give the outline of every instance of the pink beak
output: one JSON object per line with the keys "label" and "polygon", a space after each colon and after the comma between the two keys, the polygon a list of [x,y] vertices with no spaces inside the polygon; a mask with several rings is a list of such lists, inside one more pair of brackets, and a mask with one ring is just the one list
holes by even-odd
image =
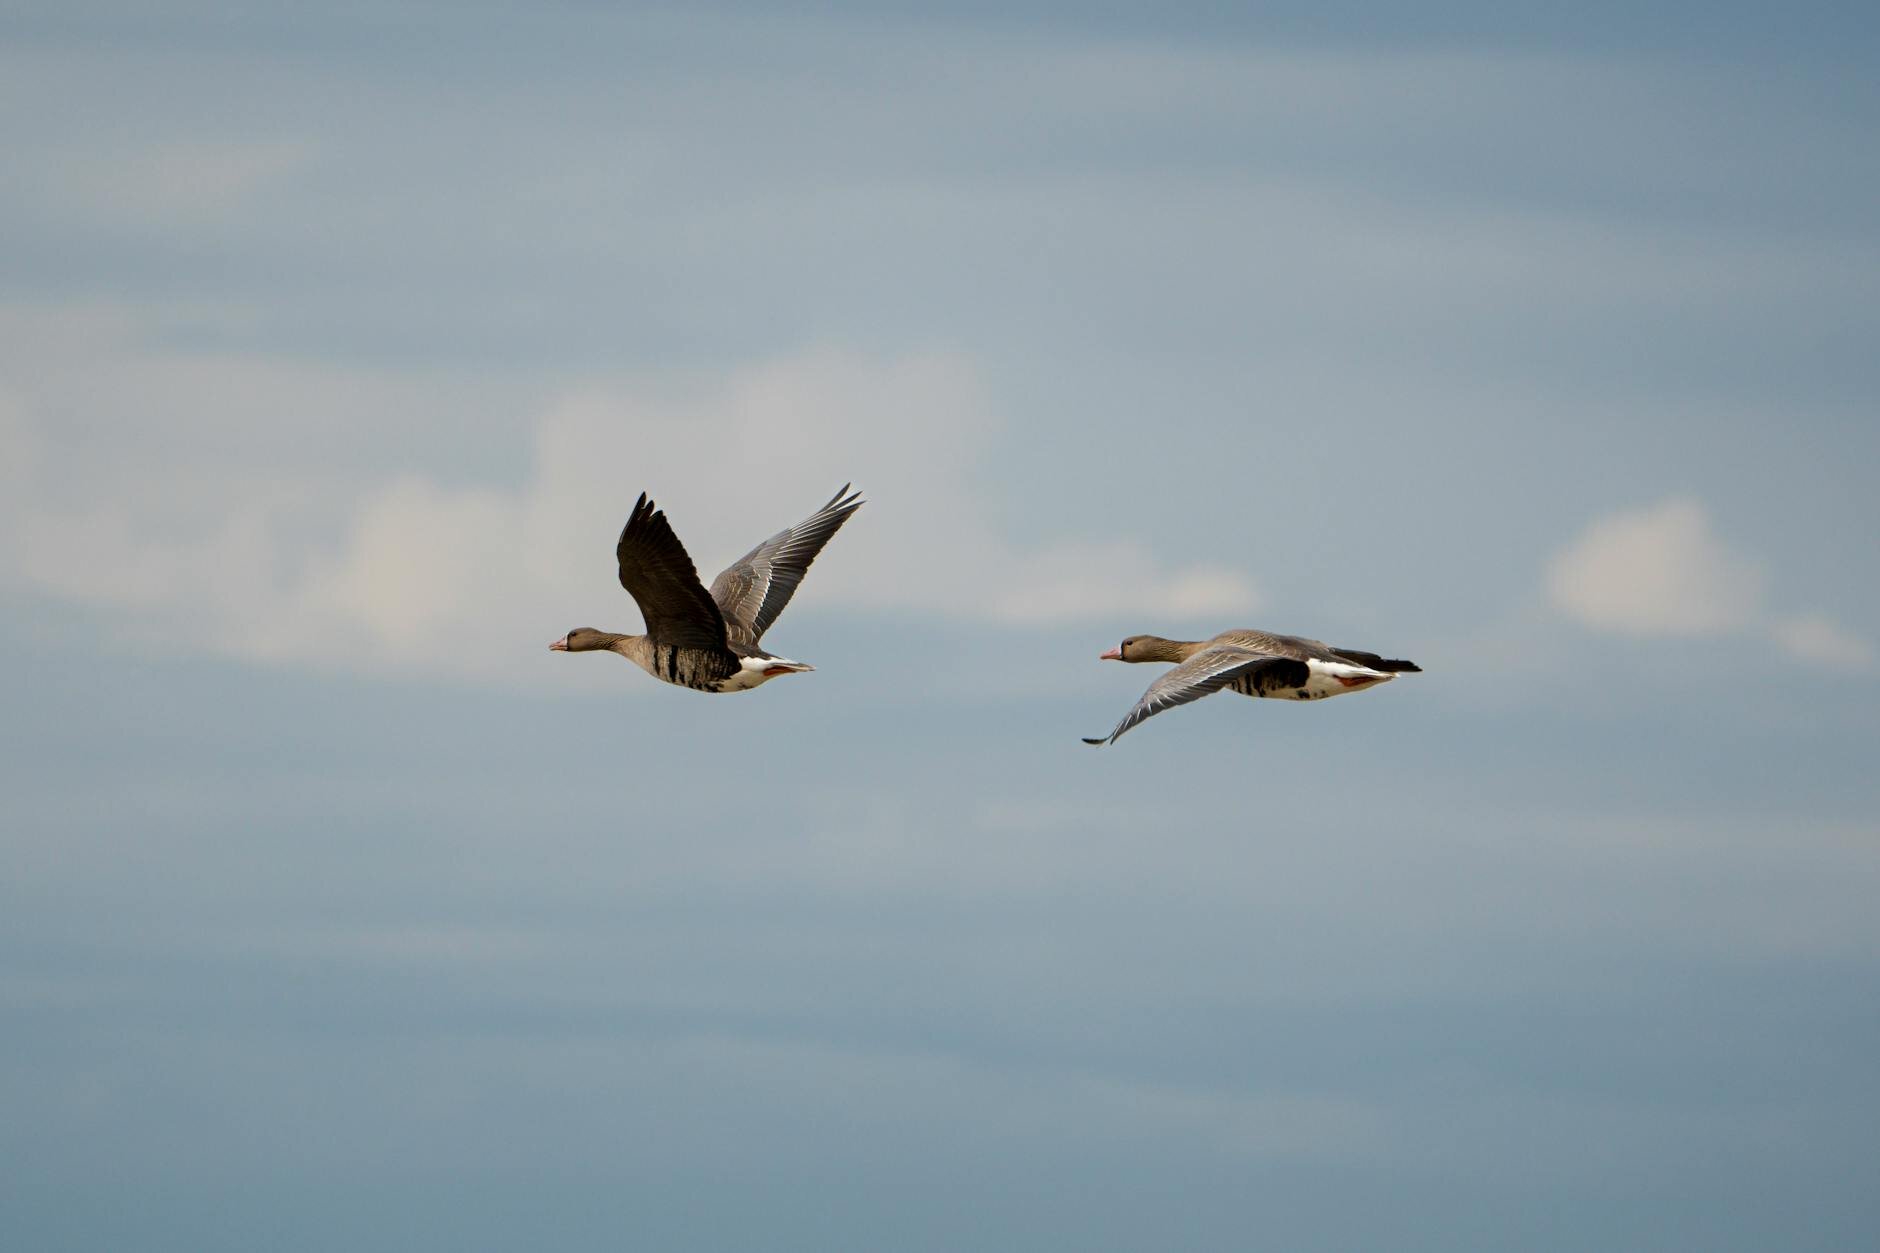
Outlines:
{"label": "pink beak", "polygon": [[568,651],[568,641],[566,635],[548,645],[551,651]]}
{"label": "pink beak", "polygon": [[1119,646],[1100,654],[1099,660],[1122,660],[1122,654],[1120,646]]}

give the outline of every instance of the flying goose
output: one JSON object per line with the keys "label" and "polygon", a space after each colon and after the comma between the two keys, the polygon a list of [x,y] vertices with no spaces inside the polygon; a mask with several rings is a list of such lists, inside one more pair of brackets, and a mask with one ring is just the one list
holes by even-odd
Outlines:
{"label": "flying goose", "polygon": [[1156,714],[1222,690],[1232,690],[1248,696],[1308,701],[1339,695],[1391,680],[1397,672],[1421,672],[1415,663],[1357,650],[1332,648],[1316,640],[1243,629],[1225,631],[1208,640],[1195,642],[1174,641],[1151,635],[1130,636],[1099,658],[1129,662],[1175,662],[1176,666],[1156,679],[1108,737],[1084,738],[1085,744],[1110,744],[1140,722]]}
{"label": "flying goose", "polygon": [[714,579],[709,595],[664,514],[642,492],[621,534],[616,549],[620,581],[638,604],[647,627],[644,635],[625,635],[578,627],[548,646],[551,650],[572,652],[606,650],[620,654],[664,682],[712,693],[750,690],[778,675],[811,671],[815,667],[773,655],[759,647],[762,636],[786,607],[815,557],[848,517],[865,502],[846,484],[828,503],[807,519],[761,543]]}

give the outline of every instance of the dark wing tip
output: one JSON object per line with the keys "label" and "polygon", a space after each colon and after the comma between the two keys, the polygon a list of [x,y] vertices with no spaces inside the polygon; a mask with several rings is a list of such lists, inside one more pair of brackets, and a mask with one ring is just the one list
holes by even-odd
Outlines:
{"label": "dark wing tip", "polygon": [[620,540],[624,541],[627,535],[636,525],[649,519],[657,508],[644,491],[639,496],[629,515],[628,519],[621,531]]}
{"label": "dark wing tip", "polygon": [[1102,746],[1108,741],[1106,737],[1091,738],[1085,737],[1081,741],[1087,745]]}

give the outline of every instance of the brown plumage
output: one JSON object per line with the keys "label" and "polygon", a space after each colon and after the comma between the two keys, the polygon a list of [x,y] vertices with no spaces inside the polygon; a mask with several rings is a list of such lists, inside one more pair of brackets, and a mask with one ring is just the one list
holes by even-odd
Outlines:
{"label": "brown plumage", "polygon": [[1145,718],[1222,690],[1232,690],[1248,696],[1292,700],[1317,700],[1389,681],[1396,673],[1421,672],[1414,663],[1358,650],[1333,648],[1317,640],[1244,629],[1225,631],[1206,641],[1175,641],[1152,635],[1130,636],[1100,659],[1134,662],[1173,662],[1176,666],[1158,678],[1108,736],[1084,739],[1090,745],[1110,744]]}
{"label": "brown plumage", "polygon": [[644,635],[630,636],[577,627],[549,647],[558,651],[611,651],[628,658],[662,681],[706,692],[746,691],[780,674],[811,671],[813,667],[765,652],[758,643],[792,597],[812,561],[835,532],[863,502],[847,485],[809,519],[764,541],[717,577],[709,594],[663,513],[642,493],[620,535],[616,550],[619,580],[640,607],[647,628]]}

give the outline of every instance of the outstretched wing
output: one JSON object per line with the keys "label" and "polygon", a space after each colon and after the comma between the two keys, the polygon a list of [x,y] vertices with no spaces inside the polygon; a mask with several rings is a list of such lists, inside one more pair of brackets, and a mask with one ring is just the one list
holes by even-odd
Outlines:
{"label": "outstretched wing", "polygon": [[859,492],[851,494],[847,483],[827,504],[807,519],[761,543],[715,578],[710,594],[722,612],[732,642],[753,648],[787,605],[814,559],[831,537],[863,502]]}
{"label": "outstretched wing", "polygon": [[719,609],[700,582],[695,567],[661,511],[642,493],[620,536],[616,550],[621,584],[636,600],[645,621],[647,635],[659,643],[684,648],[728,650],[726,625]]}
{"label": "outstretched wing", "polygon": [[1241,685],[1262,690],[1305,683],[1310,673],[1304,661],[1229,645],[1207,648],[1160,676],[1107,737],[1085,738],[1087,744],[1099,745],[1111,743],[1137,724],[1154,715],[1229,687]]}

